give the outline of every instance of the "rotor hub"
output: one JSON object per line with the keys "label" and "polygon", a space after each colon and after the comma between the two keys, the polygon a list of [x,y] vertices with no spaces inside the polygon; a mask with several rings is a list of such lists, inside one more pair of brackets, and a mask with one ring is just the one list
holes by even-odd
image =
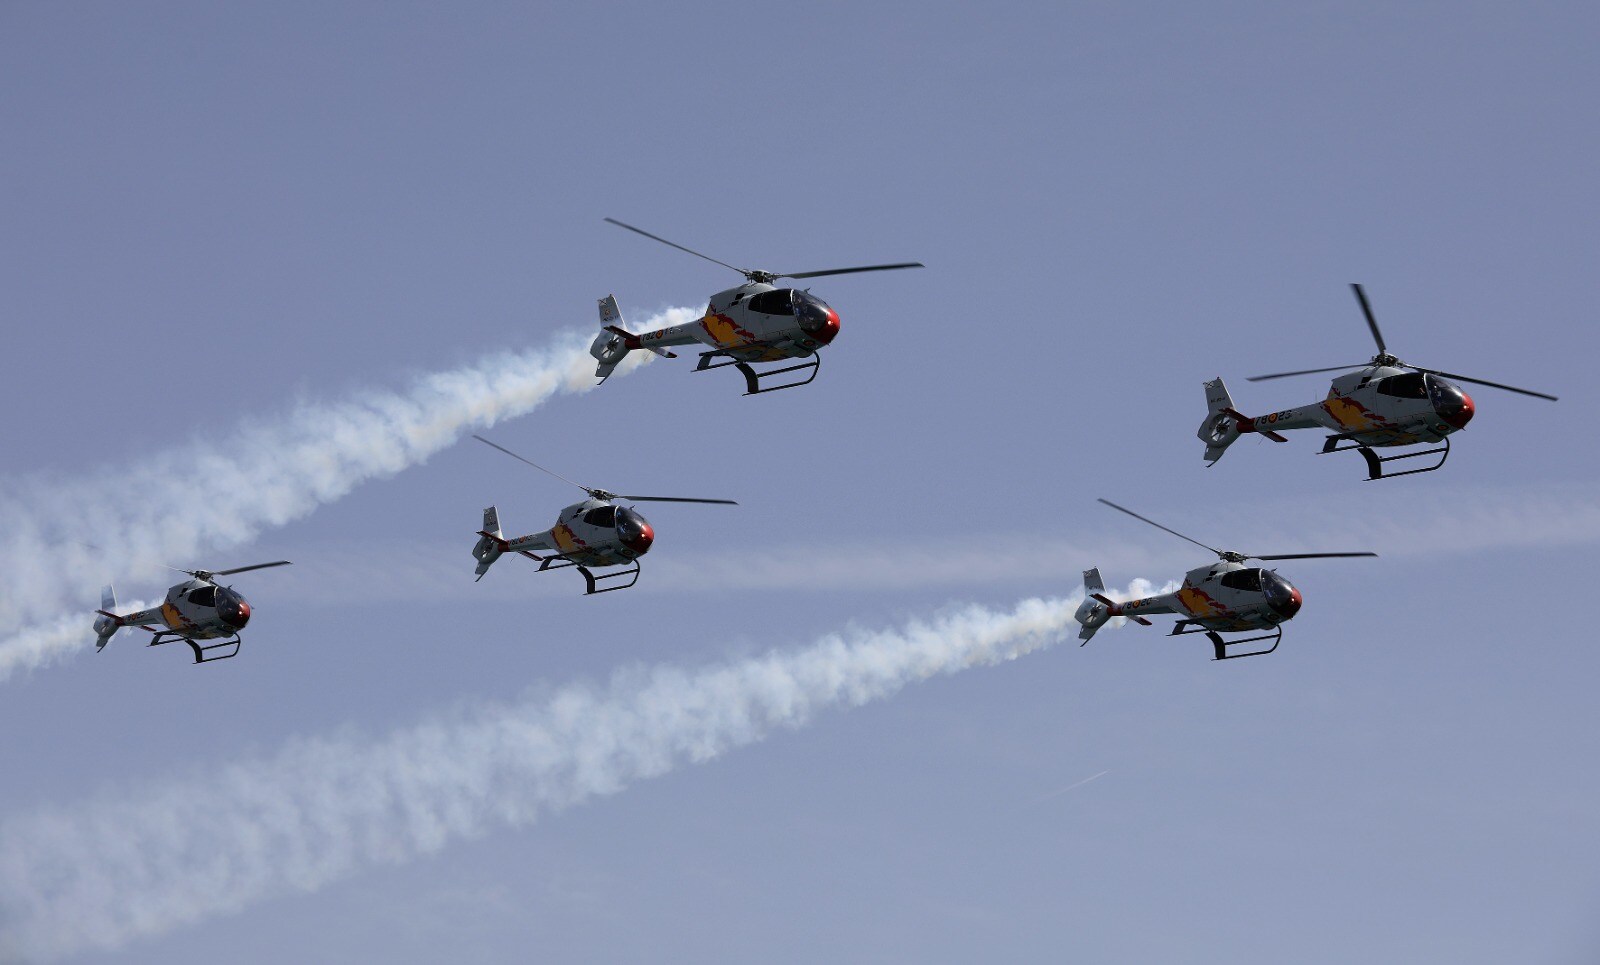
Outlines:
{"label": "rotor hub", "polygon": [[1246,555],[1231,551],[1219,551],[1218,555],[1220,559],[1226,562],[1237,563],[1242,563],[1251,558]]}
{"label": "rotor hub", "polygon": [[771,284],[779,277],[776,273],[760,270],[747,270],[742,270],[742,272],[751,283],[762,284]]}

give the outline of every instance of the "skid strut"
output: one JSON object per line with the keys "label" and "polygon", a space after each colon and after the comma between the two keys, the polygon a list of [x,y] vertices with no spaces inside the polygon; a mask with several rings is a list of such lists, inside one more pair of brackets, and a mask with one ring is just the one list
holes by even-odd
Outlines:
{"label": "skid strut", "polygon": [[[1440,469],[1448,458],[1450,447],[1449,436],[1444,436],[1441,446],[1423,450],[1381,457],[1370,447],[1348,436],[1336,434],[1327,437],[1320,454],[1349,451],[1358,451],[1367,463],[1369,471],[1368,481],[1428,472]],[[1428,467],[1397,472],[1384,473],[1383,466],[1387,462],[1426,456],[1440,454],[1438,462]],[[1346,441],[1351,445],[1340,445]]]}
{"label": "skid strut", "polygon": [[[236,633],[232,638],[203,645],[200,641],[175,633],[161,633],[157,632],[148,646],[155,646],[179,640],[189,645],[195,656],[194,664],[219,661],[237,656],[243,639]],[[224,648],[229,648],[226,653],[215,653]]]}
{"label": "skid strut", "polygon": [[[628,566],[612,572],[596,574],[587,566],[559,556],[538,557],[524,551],[525,556],[540,560],[538,572],[573,567],[577,568],[586,581],[585,595],[592,595],[629,588],[636,583],[641,569],[638,559],[634,559]],[[600,586],[604,582],[624,579],[629,578],[627,582],[616,585]]]}
{"label": "skid strut", "polygon": [[[1216,660],[1236,659],[1244,657],[1269,654],[1277,648],[1282,636],[1282,625],[1274,627],[1273,632],[1231,640],[1225,640],[1220,632],[1206,628],[1192,621],[1179,620],[1169,635],[1184,635],[1203,632],[1212,642]],[[1259,642],[1271,639],[1272,645],[1268,648],[1236,653],[1228,653],[1228,648]]]}
{"label": "skid strut", "polygon": [[[707,371],[730,366],[737,367],[746,380],[747,388],[745,395],[758,394],[806,385],[815,379],[820,363],[820,355],[814,353],[809,361],[759,372],[748,363],[718,351],[701,353],[695,372]],[[798,378],[781,385],[762,387],[760,383],[762,379],[803,370],[809,371],[809,375],[803,379]],[[713,363],[713,358],[720,358],[726,360]]]}

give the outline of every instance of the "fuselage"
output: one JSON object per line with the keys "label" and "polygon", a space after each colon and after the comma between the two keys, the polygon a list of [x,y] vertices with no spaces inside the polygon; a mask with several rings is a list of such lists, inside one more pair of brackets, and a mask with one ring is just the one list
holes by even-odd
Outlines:
{"label": "fuselage", "polygon": [[162,623],[170,630],[190,639],[213,639],[233,636],[249,622],[251,605],[233,589],[196,579],[170,587],[163,603],[156,609]]}
{"label": "fuselage", "polygon": [[1225,632],[1267,629],[1292,619],[1301,607],[1303,598],[1301,592],[1273,570],[1226,560],[1189,570],[1179,589],[1172,593],[1126,601],[1110,608],[1110,616],[1137,616],[1149,614],[1174,613],[1207,629]]}
{"label": "fuselage", "polygon": [[1396,446],[1438,442],[1466,426],[1475,412],[1474,402],[1461,388],[1439,376],[1394,366],[1374,365],[1334,378],[1327,397],[1316,403],[1249,419],[1249,426],[1256,431],[1282,431],[1304,428],[1323,428],[1371,447]]}
{"label": "fuselage", "polygon": [[839,316],[829,305],[803,289],[779,288],[767,283],[752,282],[713,295],[702,319],[638,335],[640,345],[656,348],[695,343],[703,344],[730,357],[746,362],[764,362],[806,357],[832,341],[839,331]]}
{"label": "fuselage", "polygon": [[654,531],[650,523],[636,510],[599,499],[590,499],[567,507],[560,513],[557,524],[544,534],[509,541],[509,549],[514,552],[541,538],[562,557],[586,566],[605,566],[626,564],[646,554],[653,543]]}

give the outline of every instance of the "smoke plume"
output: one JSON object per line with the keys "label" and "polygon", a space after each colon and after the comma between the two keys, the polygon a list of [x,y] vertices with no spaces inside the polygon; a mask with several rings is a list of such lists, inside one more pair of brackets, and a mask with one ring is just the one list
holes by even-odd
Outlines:
{"label": "smoke plume", "polygon": [[[296,740],[269,757],[241,761],[205,774],[7,819],[0,829],[0,957],[52,958],[93,947],[110,948],[284,893],[312,891],[363,869],[404,862],[498,827],[526,825],[540,816],[760,740],[777,729],[799,727],[829,708],[851,707],[891,696],[911,682],[1016,658],[1054,643],[1073,622],[1081,594],[1069,599],[1030,599],[1001,612],[973,606],[890,630],[829,635],[806,647],[687,670],[665,665],[620,670],[606,686],[573,685],[518,703],[488,705],[437,717],[379,738],[345,735]],[[1129,592],[1145,596],[1152,587],[1137,580]]]}
{"label": "smoke plume", "polygon": [[[470,431],[528,413],[558,393],[585,392],[596,384],[586,335],[568,331],[540,350],[492,355],[469,367],[421,376],[403,391],[357,393],[341,401],[307,403],[276,419],[246,422],[207,437],[227,439],[226,447],[204,439],[78,480],[0,479],[0,609],[0,681],[16,670],[41,666],[84,648],[92,639],[88,601],[98,598],[99,581],[84,574],[120,573],[160,560],[192,565],[345,496],[364,481],[390,476],[431,457]],[[699,313],[675,307],[642,322],[648,328],[685,323]],[[75,636],[59,632],[65,612],[81,613],[83,632]],[[633,352],[617,370],[619,376],[654,358],[649,352]],[[94,549],[74,541],[93,538]]]}

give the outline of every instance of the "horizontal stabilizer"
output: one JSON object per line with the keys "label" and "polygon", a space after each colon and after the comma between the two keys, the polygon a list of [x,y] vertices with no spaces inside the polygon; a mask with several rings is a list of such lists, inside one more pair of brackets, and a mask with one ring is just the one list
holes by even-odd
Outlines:
{"label": "horizontal stabilizer", "polygon": [[1283,443],[1288,441],[1285,437],[1274,431],[1260,428],[1255,426],[1255,420],[1240,413],[1235,409],[1228,407],[1220,410],[1238,421],[1238,428],[1242,431],[1255,432],[1277,442]]}
{"label": "horizontal stabilizer", "polygon": [[622,338],[625,346],[629,349],[646,349],[664,358],[677,358],[677,354],[662,348],[643,345],[638,336],[628,332],[616,326],[606,326],[604,329]]}

